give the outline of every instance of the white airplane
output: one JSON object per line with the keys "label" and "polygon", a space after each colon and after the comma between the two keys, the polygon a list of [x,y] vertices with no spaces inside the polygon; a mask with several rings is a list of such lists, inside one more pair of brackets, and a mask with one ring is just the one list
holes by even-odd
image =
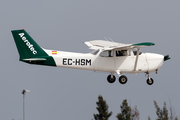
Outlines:
{"label": "white airplane", "polygon": [[19,60],[27,63],[34,64],[61,67],[80,69],[90,70],[95,71],[99,71],[108,72],[111,74],[107,78],[108,83],[114,83],[116,79],[113,73],[117,73],[119,76],[119,82],[124,85],[128,80],[126,76],[121,74],[126,73],[146,73],[147,78],[147,84],[152,85],[154,81],[149,75],[150,72],[158,72],[158,69],[162,66],[164,61],[170,59],[169,55],[165,56],[159,54],[147,53],[142,53],[140,50],[141,47],[156,45],[153,43],[147,42],[135,44],[124,44],[103,40],[98,40],[88,41],[84,43],[90,48],[94,50],[93,52],[85,54],[84,53],[64,52],[65,51],[48,50],[43,48],[38,45],[24,29],[19,30],[11,30],[20,56]]}

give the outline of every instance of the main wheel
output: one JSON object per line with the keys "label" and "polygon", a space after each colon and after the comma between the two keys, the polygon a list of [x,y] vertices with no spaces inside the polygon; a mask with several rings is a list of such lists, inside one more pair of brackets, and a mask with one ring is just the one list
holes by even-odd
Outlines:
{"label": "main wheel", "polygon": [[152,85],[154,82],[155,81],[151,78],[149,79],[147,79],[147,83],[148,85]]}
{"label": "main wheel", "polygon": [[116,79],[116,78],[113,74],[113,78],[112,79],[110,74],[107,78],[107,81],[110,83],[114,83]]}
{"label": "main wheel", "polygon": [[125,84],[127,81],[128,80],[126,76],[124,75],[123,75],[119,77],[119,81],[121,84]]}

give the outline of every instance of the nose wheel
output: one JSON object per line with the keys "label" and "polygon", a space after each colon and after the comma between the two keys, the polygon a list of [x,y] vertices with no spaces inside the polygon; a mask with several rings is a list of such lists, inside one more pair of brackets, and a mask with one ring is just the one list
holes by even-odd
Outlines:
{"label": "nose wheel", "polygon": [[145,77],[146,75],[148,79],[147,78],[147,83],[148,85],[152,85],[154,82],[154,81],[151,77],[150,79],[149,73],[146,73]]}
{"label": "nose wheel", "polygon": [[148,85],[152,85],[154,82],[155,81],[151,78],[149,79],[147,79],[147,83]]}

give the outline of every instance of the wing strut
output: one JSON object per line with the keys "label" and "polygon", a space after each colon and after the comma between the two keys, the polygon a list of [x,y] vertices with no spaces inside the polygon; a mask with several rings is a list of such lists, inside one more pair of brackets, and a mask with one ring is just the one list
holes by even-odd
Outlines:
{"label": "wing strut", "polygon": [[137,65],[139,54],[140,48],[137,48],[137,53],[135,63],[134,67],[134,71],[136,71]]}

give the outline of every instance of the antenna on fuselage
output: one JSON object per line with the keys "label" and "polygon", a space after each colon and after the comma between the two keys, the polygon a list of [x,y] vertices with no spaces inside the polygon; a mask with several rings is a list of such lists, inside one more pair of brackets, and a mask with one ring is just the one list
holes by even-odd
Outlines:
{"label": "antenna on fuselage", "polygon": [[[113,43],[106,38],[106,37],[104,37],[106,41],[110,42]],[[113,45],[113,44],[112,43],[112,45]]]}
{"label": "antenna on fuselage", "polygon": [[105,37],[103,38],[107,41],[110,41]]}
{"label": "antenna on fuselage", "polygon": [[114,42],[110,37],[108,38],[113,42]]}
{"label": "antenna on fuselage", "polygon": [[109,38],[114,44],[115,46],[115,42],[109,37]]}

